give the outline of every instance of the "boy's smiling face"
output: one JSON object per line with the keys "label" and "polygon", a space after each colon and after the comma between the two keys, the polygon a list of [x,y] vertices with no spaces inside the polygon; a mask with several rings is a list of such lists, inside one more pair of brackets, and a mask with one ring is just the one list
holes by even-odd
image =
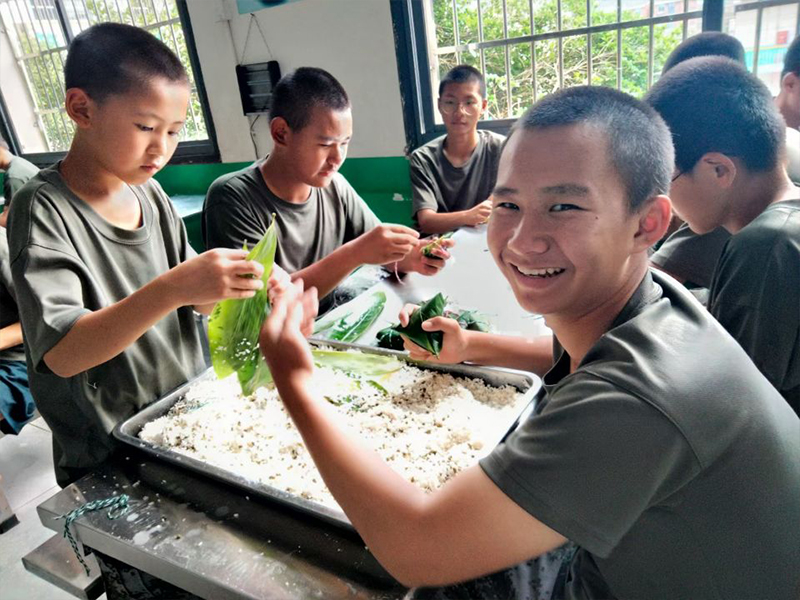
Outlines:
{"label": "boy's smiling face", "polygon": [[629,212],[626,188],[611,160],[606,134],[597,128],[586,124],[529,130],[521,129],[513,134],[501,158],[493,201],[494,206],[488,232],[489,247],[495,260],[510,284],[519,304],[528,312],[576,319],[589,313],[613,295],[630,275],[633,256],[640,252],[634,238],[639,228],[639,214]]}
{"label": "boy's smiling face", "polygon": [[137,185],[145,182],[167,164],[177,147],[180,132],[184,124],[190,93],[188,85],[182,82],[172,82],[160,77],[151,80],[142,89],[135,92],[110,96],[99,104],[93,103],[92,118],[86,132],[97,160],[104,169],[130,185]]}

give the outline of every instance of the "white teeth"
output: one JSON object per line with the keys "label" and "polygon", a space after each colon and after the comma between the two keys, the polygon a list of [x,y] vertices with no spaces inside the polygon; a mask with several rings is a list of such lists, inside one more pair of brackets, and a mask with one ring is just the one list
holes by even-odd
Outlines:
{"label": "white teeth", "polygon": [[525,269],[521,267],[516,268],[523,274],[527,276],[545,277],[554,275],[559,274],[565,270],[562,268],[556,268],[532,269]]}

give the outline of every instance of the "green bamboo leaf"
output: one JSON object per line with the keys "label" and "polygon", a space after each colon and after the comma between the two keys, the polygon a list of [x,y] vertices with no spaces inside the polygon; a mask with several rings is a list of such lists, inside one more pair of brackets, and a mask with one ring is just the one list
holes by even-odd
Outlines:
{"label": "green bamboo leaf", "polygon": [[351,324],[344,319],[341,320],[336,324],[328,335],[328,339],[348,343],[352,343],[356,341],[364,334],[380,315],[384,308],[386,301],[386,295],[383,291],[373,294],[373,300],[369,307]]}
{"label": "green bamboo leaf", "polygon": [[435,250],[441,247],[443,241],[453,236],[454,232],[449,232],[438,237],[423,247],[422,253],[425,257],[432,258],[441,258],[434,254]]}
{"label": "green bamboo leaf", "polygon": [[404,341],[401,335],[394,328],[399,327],[399,323],[381,330],[376,334],[377,347],[395,350],[404,350]]}
{"label": "green bamboo leaf", "polygon": [[446,299],[440,292],[433,297],[421,305],[411,316],[409,320],[409,324],[405,327],[398,326],[393,328],[397,333],[409,338],[413,342],[438,357],[442,347],[443,335],[442,331],[429,332],[422,329],[422,323],[432,318],[443,315],[446,303]]}
{"label": "green bamboo leaf", "polygon": [[221,379],[237,371],[244,392],[245,387],[253,387],[248,383],[259,371],[259,366],[262,361],[258,344],[258,337],[269,307],[267,284],[272,271],[277,243],[277,234],[274,216],[273,221],[258,244],[248,253],[247,260],[253,260],[261,263],[264,268],[262,279],[265,286],[249,299],[230,299],[217,303],[209,319],[209,340],[212,363],[216,376]]}

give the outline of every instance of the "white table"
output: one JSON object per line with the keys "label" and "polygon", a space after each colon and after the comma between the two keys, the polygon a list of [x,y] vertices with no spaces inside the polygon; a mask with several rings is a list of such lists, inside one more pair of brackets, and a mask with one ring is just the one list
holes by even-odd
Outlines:
{"label": "white table", "polygon": [[486,226],[481,227],[461,229],[454,234],[455,245],[451,250],[452,257],[446,266],[435,276],[426,276],[416,273],[407,274],[401,283],[389,278],[377,283],[349,302],[341,305],[329,312],[321,321],[340,318],[349,313],[356,316],[369,305],[375,292],[383,291],[387,298],[383,312],[370,329],[358,340],[359,344],[374,345],[376,332],[397,322],[399,313],[405,303],[420,303],[441,292],[449,299],[448,306],[479,311],[488,317],[493,332],[528,337],[536,337],[547,334],[549,330],[540,316],[527,313],[517,303],[510,286],[495,263],[487,247]]}

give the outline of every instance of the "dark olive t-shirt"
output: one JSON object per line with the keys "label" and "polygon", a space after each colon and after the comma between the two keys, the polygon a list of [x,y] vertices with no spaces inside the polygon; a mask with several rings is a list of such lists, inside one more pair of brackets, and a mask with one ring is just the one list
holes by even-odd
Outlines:
{"label": "dark olive t-shirt", "polygon": [[651,262],[657,265],[670,274],[681,279],[686,283],[705,288],[710,288],[714,271],[725,245],[731,236],[724,228],[719,227],[708,233],[700,235],[695,233],[684,223],[674,232],[650,258]]}
{"label": "dark olive t-shirt", "polygon": [[684,288],[663,273],[651,272],[607,332],[595,344],[572,374],[566,352],[544,379],[546,397],[535,413],[480,465],[504,493],[540,521],[580,546],[571,564],[566,597],[578,599],[638,598],[652,600],[743,598],[797,599],[800,573],[800,420],[752,363],[742,349]]}
{"label": "dark olive t-shirt", "polygon": [[760,370],[777,389],[796,412],[800,415],[800,200],[773,203],[754,220],[731,238],[724,249],[713,278],[709,298],[709,310],[733,337],[738,341]]}
{"label": "dark olive t-shirt", "polygon": [[410,171],[413,193],[412,213],[414,217],[421,209],[430,209],[440,213],[468,210],[488,198],[491,194],[496,182],[499,159],[505,137],[490,131],[478,130],[479,142],[468,161],[464,165],[457,167],[453,166],[444,154],[445,136],[435,139],[414,151],[410,158]]}
{"label": "dark olive t-shirt", "polygon": [[[0,226],[0,329],[19,322],[19,316],[11,273],[6,229]],[[24,346],[20,345],[0,351],[0,359],[4,360],[25,361]]]}
{"label": "dark olive t-shirt", "polygon": [[203,208],[203,237],[207,247],[241,248],[246,241],[251,248],[264,234],[271,223],[274,213],[278,232],[278,244],[275,261],[288,272],[293,273],[319,261],[344,244],[358,237],[380,224],[379,220],[341,174],[336,174],[329,185],[323,188],[313,188],[307,201],[300,204],[290,203],[276,196],[267,186],[259,169],[262,160],[239,171],[225,175],[216,180],[209,189]]}
{"label": "dark olive t-shirt", "polygon": [[67,188],[55,165],[34,176],[15,196],[8,227],[11,266],[24,334],[30,386],[36,405],[53,432],[56,470],[60,484],[68,482],[71,473],[98,465],[107,458],[115,446],[109,434],[115,425],[205,369],[200,338],[193,309],[187,305],[165,316],[118,356],[70,378],[57,377],[47,366],[43,358],[70,330],[77,320],[88,313],[118,302],[193,255],[184,225],[165,193],[155,181],[130,188],[140,203],[143,223],[137,230],[127,230],[113,226]]}

